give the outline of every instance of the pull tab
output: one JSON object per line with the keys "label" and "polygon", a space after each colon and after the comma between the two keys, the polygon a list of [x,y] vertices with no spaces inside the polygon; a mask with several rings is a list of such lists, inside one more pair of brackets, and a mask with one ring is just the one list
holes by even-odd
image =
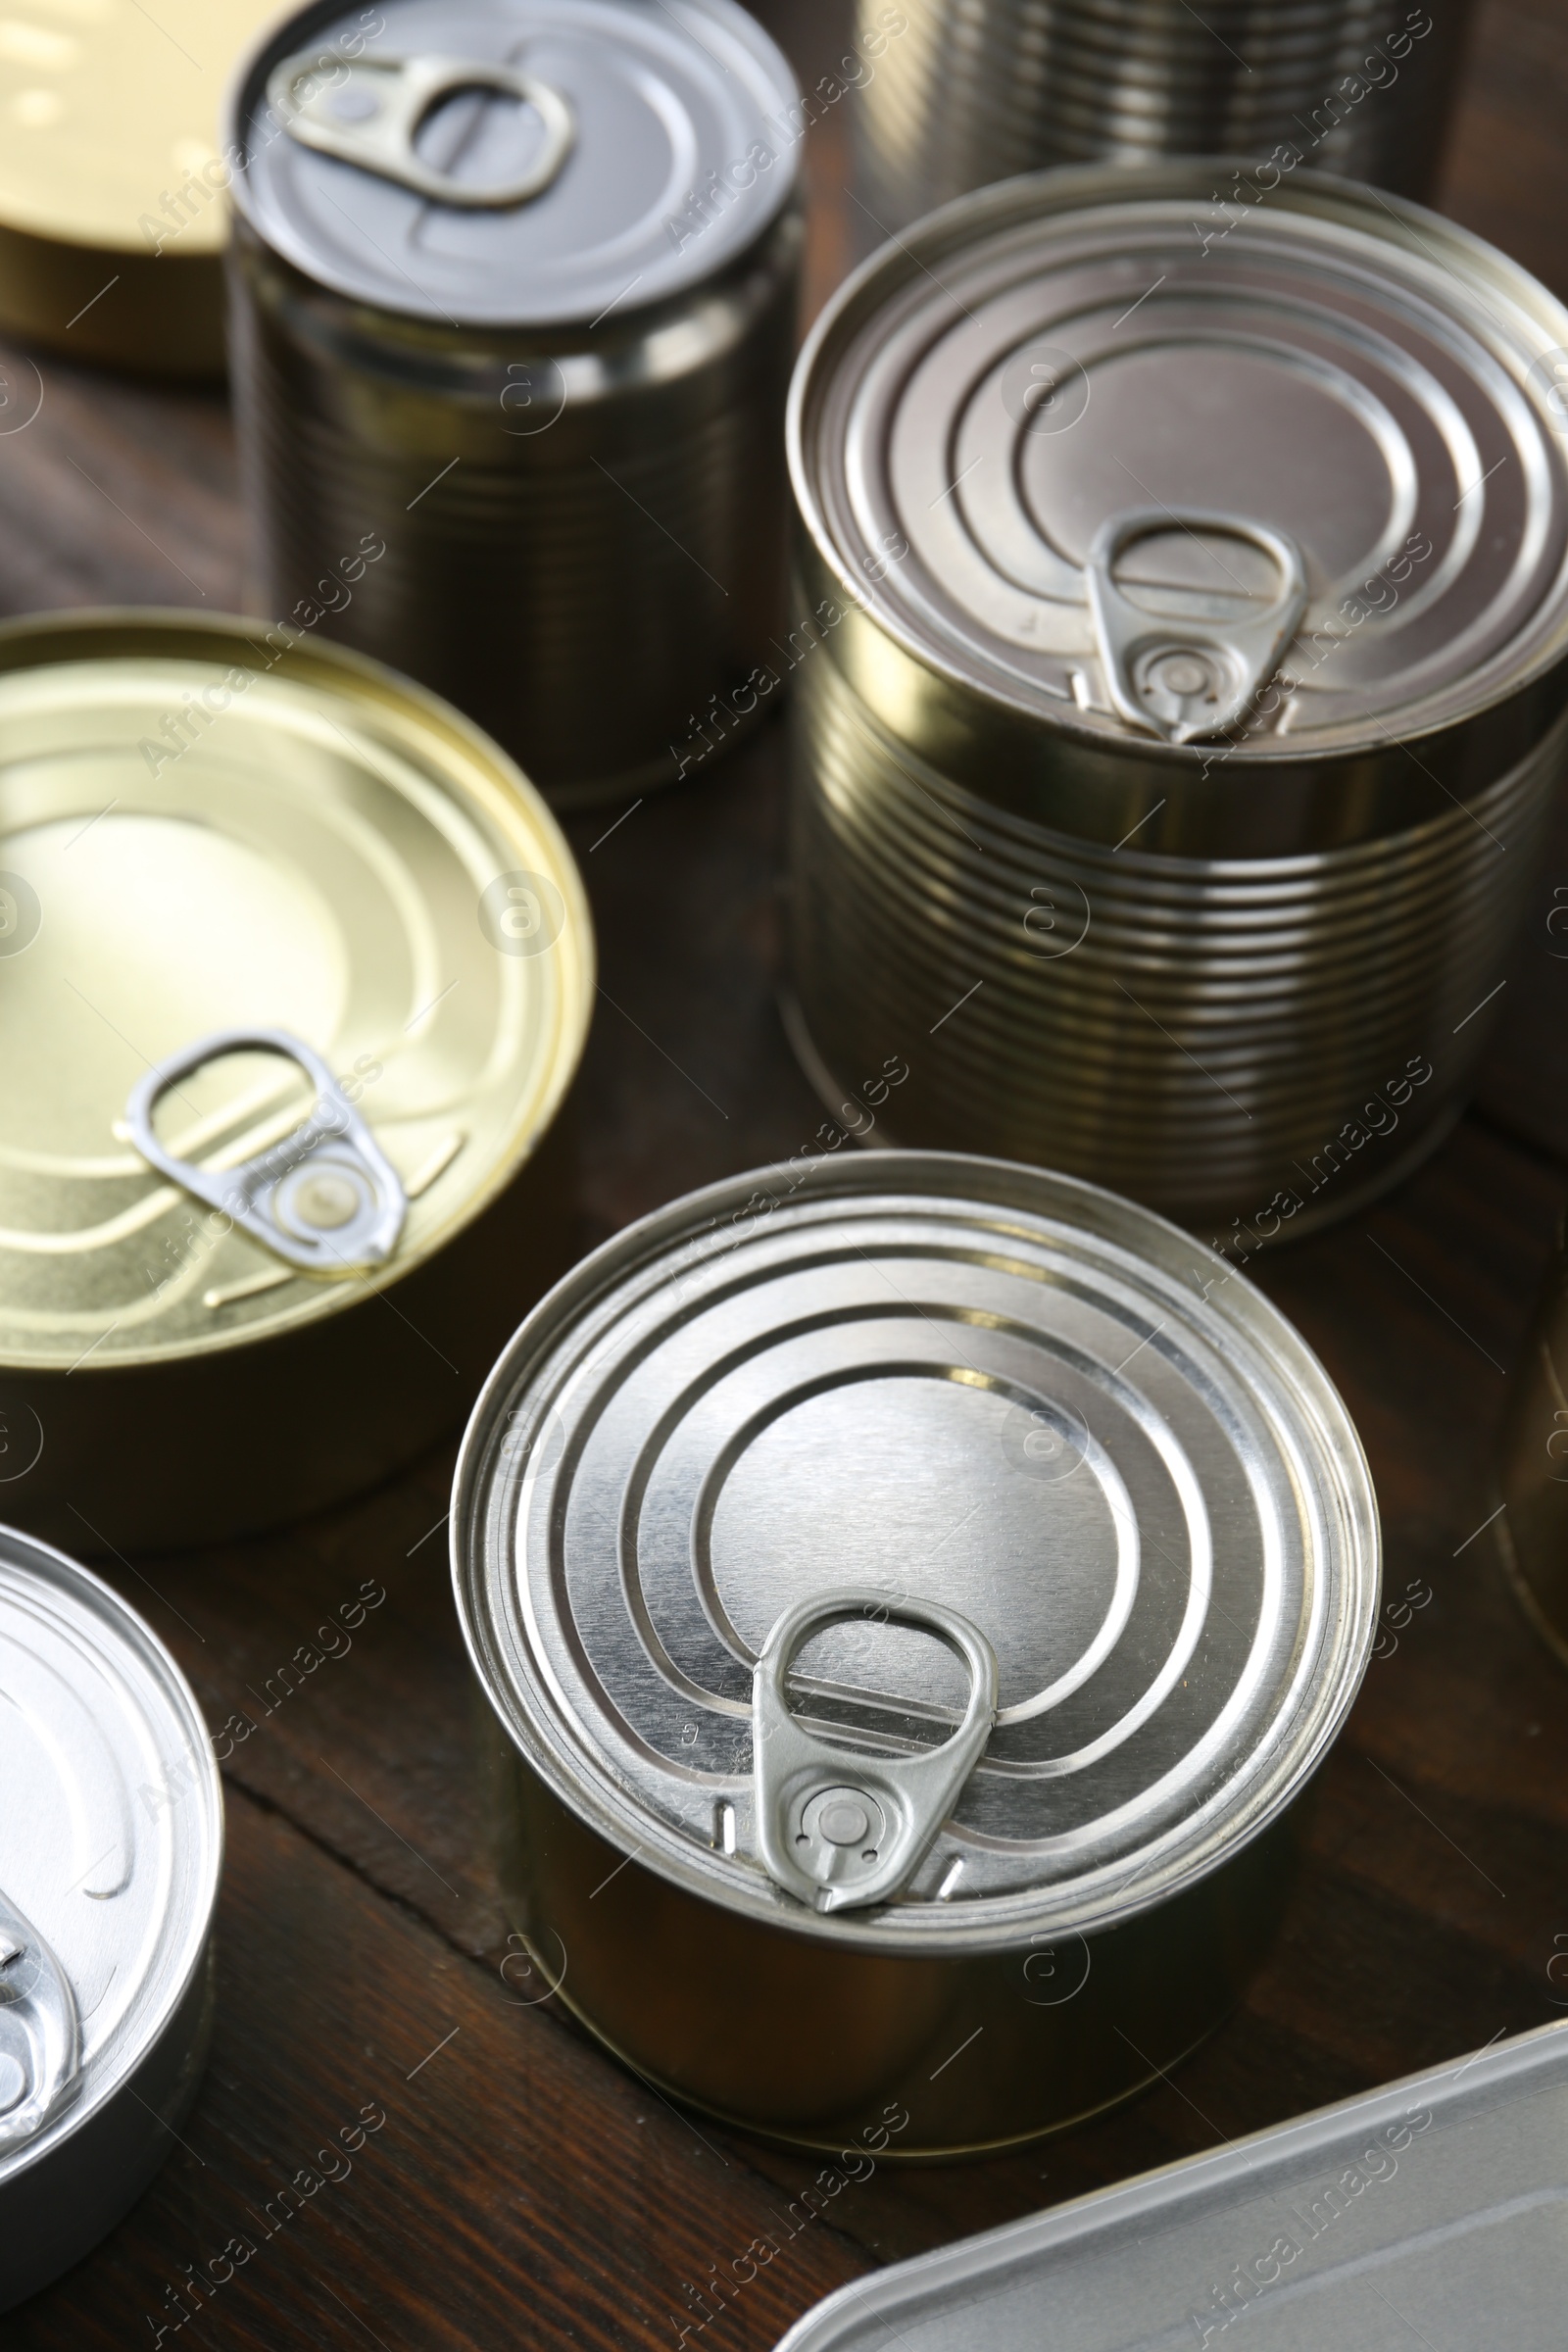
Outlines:
{"label": "pull tab", "polygon": [[80,2034],[76,2004],[71,1984],[55,1956],[24,1916],[0,1891],[0,2155],[37,2135],[79,2090]]}
{"label": "pull tab", "polygon": [[[846,1588],[800,1603],[775,1622],[754,1673],[754,1765],[758,1823],[764,1862],[777,1885],[823,1913],[886,1902],[905,1886],[948,1817],[989,1739],[998,1703],[998,1664],[989,1641],[966,1618],[941,1605],[907,1597],[893,1601],[876,1589]],[[827,1743],[806,1731],[788,1709],[785,1687],[791,1665],[808,1637],[828,1624],[863,1614],[928,1629],[945,1641],[968,1665],[971,1690],[959,1729],[936,1750],[898,1759],[872,1758]]]}
{"label": "pull tab", "polygon": [[[556,87],[505,64],[435,54],[399,58],[334,60],[330,74],[320,55],[306,53],[281,63],[269,78],[268,102],[298,142],[399,183],[429,199],[469,210],[515,208],[553,183],[573,144],[576,122],[569,102]],[[442,98],[471,88],[495,90],[528,105],[543,122],[543,141],[530,170],[512,181],[494,183],[461,180],[423,162],[414,147],[416,131]]]}
{"label": "pull tab", "polygon": [[[1152,508],[1114,514],[1102,526],[1089,553],[1088,589],[1100,656],[1114,708],[1129,723],[1178,744],[1222,732],[1239,718],[1270,676],[1306,609],[1307,585],[1302,559],[1294,541],[1281,531],[1232,514]],[[1203,530],[1251,544],[1271,558],[1280,576],[1276,598],[1261,614],[1243,618],[1164,617],[1133,604],[1111,577],[1116,559],[1132,541],[1168,529]]]}
{"label": "pull tab", "polygon": [[[233,1219],[242,1230],[296,1267],[322,1274],[353,1272],[387,1260],[401,1233],[408,1202],[401,1181],[321,1058],[305,1042],[282,1030],[239,1030],[213,1033],[148,1072],[132,1092],[125,1112],[130,1139],[144,1157],[167,1178]],[[308,1119],[277,1145],[230,1169],[217,1171],[174,1156],[158,1142],[151,1114],[164,1094],[205,1063],[230,1054],[256,1050],[274,1053],[296,1062],[316,1085],[316,1100]]]}

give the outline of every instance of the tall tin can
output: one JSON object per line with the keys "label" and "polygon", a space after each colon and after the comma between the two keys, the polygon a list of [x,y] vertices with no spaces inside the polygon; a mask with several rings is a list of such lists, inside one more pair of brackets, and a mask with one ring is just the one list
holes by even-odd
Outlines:
{"label": "tall tin can", "polygon": [[[462,1420],[504,1335],[575,1253],[564,1110],[593,1006],[593,940],[580,879],[555,819],[511,760],[453,710],[375,664],[294,632],[186,613],[84,613],[0,629],[0,1499],[9,1517],[73,1547],[102,1550],[196,1541],[284,1520],[369,1484]],[[375,542],[347,552],[319,592],[349,598],[373,573]]]}
{"label": "tall tin can", "polygon": [[518,1983],[554,1991],[643,2077],[728,2121],[802,2144],[929,2156],[990,2149],[1069,2124],[1148,2083],[1219,2021],[1274,1931],[1289,1879],[1295,1807],[1349,1708],[1369,1652],[1379,1589],[1376,1503],[1357,1438],[1321,1366],[1246,1277],[1144,1209],[1068,1178],[962,1155],[870,1152],[754,1172],[674,1202],[588,1257],[517,1331],[477,1406],[459,1465],[452,1521],[457,1601],[477,1674],[498,1722],[498,1819]]}
{"label": "tall tin can", "polygon": [[242,70],[229,101],[237,217],[232,251],[232,339],[238,425],[262,609],[296,612],[338,548],[374,529],[389,550],[370,592],[321,626],[433,686],[489,728],[557,802],[589,801],[676,779],[695,730],[745,682],[779,625],[786,493],[780,432],[794,334],[802,226],[794,176],[800,126],[793,76],[772,40],[731,0],[476,0],[456,12],[431,0],[388,0],[368,27],[339,7],[315,5],[274,27]]}
{"label": "tall tin can", "polygon": [[86,2253],[141,2194],[169,2154],[197,2090],[212,2025],[211,1936],[222,1851],[222,1797],[211,1743],[194,1696],[163,1643],[115,1592],[60,1552],[0,1526],[0,1637],[5,1702],[0,1715],[0,2310],[24,2300]]}
{"label": "tall tin can", "polygon": [[1376,192],[1298,172],[1242,220],[1213,209],[1207,164],[1026,176],[955,203],[870,262],[834,298],[801,356],[790,409],[803,620],[792,868],[795,1036],[809,1072],[852,1128],[862,1080],[894,1056],[909,1065],[886,1140],[1001,1152],[1104,1182],[1209,1232],[1229,1224],[1243,1247],[1342,1214],[1407,1169],[1457,1114],[1499,1000],[1541,824],[1562,768],[1568,674],[1568,312],[1523,271],[1459,228]]}
{"label": "tall tin can", "polygon": [[1198,13],[1180,0],[858,0],[858,44],[867,62],[854,127],[863,202],[887,234],[969,190],[1029,170],[1102,161],[1129,165],[1187,155],[1229,158],[1208,183],[1217,199],[1255,202],[1261,168],[1285,159],[1423,197],[1434,184],[1472,2],[1465,0],[1221,0]]}

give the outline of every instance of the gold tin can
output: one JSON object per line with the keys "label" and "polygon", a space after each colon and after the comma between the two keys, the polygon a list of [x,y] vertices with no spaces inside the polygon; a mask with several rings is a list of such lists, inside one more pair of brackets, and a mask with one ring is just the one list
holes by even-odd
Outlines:
{"label": "gold tin can", "polygon": [[[226,241],[228,166],[218,149],[218,106],[230,63],[273,10],[270,0],[161,0],[155,15],[131,0],[56,2],[0,27],[0,327],[70,356],[174,377],[220,376],[223,368],[222,252]],[[19,403],[28,394],[24,382],[12,390]]]}
{"label": "gold tin can", "polygon": [[1511,1385],[1513,1394],[1500,1447],[1497,1506],[1492,1526],[1503,1562],[1528,1616],[1564,1663],[1568,1665],[1568,1215],[1559,1222],[1556,1250]]}
{"label": "gold tin can", "polygon": [[171,612],[83,612],[0,628],[0,1495],[10,1519],[79,1548],[190,1543],[284,1520],[369,1483],[462,1419],[500,1342],[572,1251],[559,1115],[580,1056],[593,998],[594,945],[581,880],[554,817],[507,756],[454,710],[367,659],[243,620]]}

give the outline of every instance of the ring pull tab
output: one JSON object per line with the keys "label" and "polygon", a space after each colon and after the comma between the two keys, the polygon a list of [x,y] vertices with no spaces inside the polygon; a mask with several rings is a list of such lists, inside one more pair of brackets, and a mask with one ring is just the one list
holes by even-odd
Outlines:
{"label": "ring pull tab", "polygon": [[70,1981],[53,1952],[24,1915],[0,1891],[0,2155],[34,2137],[73,2100],[80,2087],[80,2032],[76,2003]]}
{"label": "ring pull tab", "polygon": [[[1114,514],[1102,524],[1089,552],[1089,597],[1100,657],[1113,707],[1130,724],[1178,744],[1223,732],[1242,716],[1276,668],[1280,656],[1299,624],[1308,598],[1304,564],[1296,543],[1282,531],[1229,514],[1151,508]],[[1270,557],[1279,574],[1276,596],[1261,613],[1245,617],[1163,616],[1133,603],[1112,577],[1116,559],[1137,539],[1171,530],[1204,531],[1250,544]]]}
{"label": "ring pull tab", "polygon": [[[207,1035],[148,1072],[133,1090],[126,1106],[126,1126],[137,1151],[165,1177],[233,1220],[234,1224],[295,1267],[317,1274],[354,1273],[383,1263],[397,1247],[408,1202],[401,1180],[318,1054],[285,1030],[236,1029]],[[221,1171],[177,1157],[162,1146],[152,1126],[153,1111],[164,1095],[205,1063],[247,1050],[272,1053],[294,1061],[313,1082],[317,1095],[309,1117],[273,1147]]]}
{"label": "ring pull tab", "polygon": [[[554,86],[506,64],[435,54],[399,58],[331,59],[308,52],[281,63],[268,79],[268,103],[297,142],[398,183],[430,200],[474,211],[515,208],[544,191],[557,177],[574,142],[576,118],[566,97]],[[414,144],[420,126],[443,97],[474,89],[493,90],[529,106],[543,122],[543,142],[528,172],[508,182],[464,181],[422,161]]]}
{"label": "ring pull tab", "polygon": [[[999,1667],[990,1642],[969,1620],[947,1607],[906,1596],[895,1601],[876,1589],[844,1588],[809,1599],[783,1613],[769,1634],[754,1673],[754,1767],[758,1825],[763,1859],[775,1884],[824,1914],[888,1901],[906,1886],[950,1815],[990,1736],[998,1705]],[[791,1665],[808,1638],[828,1624],[860,1615],[925,1628],[946,1642],[966,1662],[971,1680],[967,1707],[957,1731],[937,1749],[905,1758],[872,1758],[816,1739],[789,1711],[785,1688]]]}

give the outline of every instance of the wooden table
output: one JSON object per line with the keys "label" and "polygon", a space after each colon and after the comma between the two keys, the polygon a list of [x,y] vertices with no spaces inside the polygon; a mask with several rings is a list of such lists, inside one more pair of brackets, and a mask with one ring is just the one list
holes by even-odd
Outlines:
{"label": "wooden table", "polygon": [[[226,1765],[228,1862],[219,1936],[220,2025],[204,2091],[154,2188],[93,2257],[4,2324],[15,2352],[166,2343],[241,2347],[675,2346],[696,2287],[729,2267],[818,2168],[685,2117],[604,2056],[507,1958],[473,1787],[473,1701],[450,1599],[444,1544],[450,1447],[369,1496],[301,1529],[215,1553],[109,1565],[179,1656],[216,1727],[242,1713],[257,1724]],[[1276,1951],[1234,2019],[1169,2083],[1111,2118],[1004,2161],[876,2175],[848,2188],[691,2341],[723,2352],[765,2346],[819,2294],[873,2268],[1561,2015],[1547,1964],[1568,1936],[1568,1679],[1519,1618],[1481,1524],[1494,1437],[1568,1175],[1568,962],[1553,956],[1544,915],[1568,874],[1568,819],[1547,854],[1479,1101],[1435,1160],[1367,1215],[1262,1263],[1260,1280],[1322,1354],[1365,1436],[1385,1519],[1388,1593],[1432,1592],[1371,1673],[1322,1783],[1309,1862]],[[598,919],[605,990],[582,1082],[585,1243],[691,1186],[800,1149],[822,1115],[789,1055],[774,1009],[781,765],[777,731],[720,772],[645,805],[605,840],[606,818],[574,829]],[[44,360],[44,410],[27,432],[0,440],[0,609],[119,601],[232,608],[241,598],[241,538],[228,421],[220,400],[129,385]],[[1558,167],[1568,97],[1568,28],[1558,0],[1489,0],[1478,23],[1443,202],[1568,294]],[[813,299],[829,290],[845,252],[841,106],[811,134]],[[386,1592],[342,1655],[269,1712],[253,1694],[367,1579]],[[386,2120],[289,2225],[260,2235],[266,2203],[367,2107]],[[842,45],[838,0],[799,0],[778,27],[811,80]],[[220,2287],[208,2268],[237,2234],[257,2249]]]}

